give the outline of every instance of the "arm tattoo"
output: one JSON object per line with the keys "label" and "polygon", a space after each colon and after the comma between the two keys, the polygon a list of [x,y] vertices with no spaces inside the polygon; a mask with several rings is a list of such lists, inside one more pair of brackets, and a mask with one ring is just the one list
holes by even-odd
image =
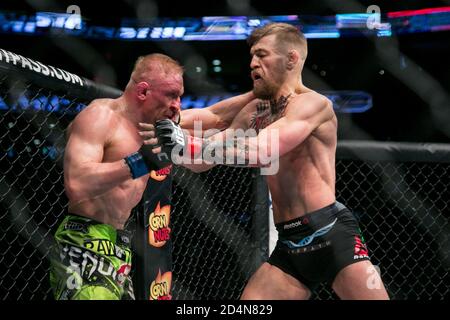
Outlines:
{"label": "arm tattoo", "polygon": [[205,155],[205,160],[210,161],[216,164],[225,164],[233,166],[243,167],[247,167],[250,163],[250,153],[249,140],[245,138],[239,137],[240,138],[235,137],[235,138],[224,141],[206,141],[203,149],[207,151]]}
{"label": "arm tattoo", "polygon": [[239,166],[244,165],[242,166],[246,166],[249,164],[250,152],[250,148],[248,144],[248,139],[242,138],[234,138],[233,140],[234,144],[232,152],[233,152],[233,156],[235,151],[236,153],[235,164]]}
{"label": "arm tattoo", "polygon": [[248,139],[240,137],[240,138],[235,137],[233,139],[225,141],[222,147],[222,159],[223,163],[231,164],[234,166],[248,166],[249,162],[249,158],[250,148],[248,144]]}

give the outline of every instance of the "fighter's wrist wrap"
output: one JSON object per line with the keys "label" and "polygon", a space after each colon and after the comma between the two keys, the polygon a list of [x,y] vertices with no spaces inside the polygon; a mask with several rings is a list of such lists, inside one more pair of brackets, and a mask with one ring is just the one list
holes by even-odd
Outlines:
{"label": "fighter's wrist wrap", "polygon": [[124,158],[125,162],[129,166],[132,178],[136,179],[147,174],[152,170],[158,170],[163,168],[171,164],[169,157],[164,153],[160,153],[156,154],[152,152],[152,148],[146,145],[142,145],[140,149],[136,152]]}

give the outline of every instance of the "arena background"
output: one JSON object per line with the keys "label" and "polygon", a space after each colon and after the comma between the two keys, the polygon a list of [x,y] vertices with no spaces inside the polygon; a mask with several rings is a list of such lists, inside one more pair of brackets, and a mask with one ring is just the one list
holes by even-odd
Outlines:
{"label": "arena background", "polygon": [[[398,299],[448,299],[449,243],[449,195],[450,85],[450,33],[447,21],[440,30],[402,33],[384,37],[351,34],[337,38],[309,38],[309,52],[303,75],[305,85],[322,92],[358,92],[365,108],[347,101],[349,108],[337,110],[339,140],[351,143],[349,153],[344,144],[337,162],[337,197],[353,210],[361,223],[375,262],[379,265],[391,297]],[[248,277],[269,253],[268,193],[256,172],[251,170],[218,168],[211,172],[197,176],[177,168],[174,176],[173,251],[174,272],[173,299],[237,299]],[[72,112],[16,113],[5,107],[1,111],[1,236],[0,264],[5,272],[0,278],[0,299],[51,299],[46,277],[48,251],[46,242],[64,211],[66,199],[62,187],[60,162],[64,145],[64,130],[79,108]],[[184,106],[205,106],[218,98],[247,91],[251,88],[248,46],[244,40],[210,40],[206,41],[105,39],[72,36],[50,31],[40,35],[15,32],[12,24],[2,24],[0,31],[0,48],[60,68],[98,83],[123,90],[136,57],[153,52],[165,53],[180,61],[186,68]],[[15,14],[18,21],[37,12],[66,12],[67,5],[78,4],[82,16],[89,24],[117,28],[123,24],[125,17],[144,25],[148,19],[161,18],[170,26],[171,21],[188,17],[199,19],[204,16],[253,16],[306,15],[329,16],[350,13],[365,13],[369,5],[377,4],[383,12],[449,7],[448,1],[344,1],[317,1],[279,1],[275,3],[230,0],[191,5],[151,1],[120,1],[98,8],[86,1],[51,1],[1,2],[0,7],[0,24]],[[64,92],[28,84],[20,90],[64,97]],[[93,98],[68,96],[71,106],[87,104]],[[3,102],[10,91],[9,77],[1,77]],[[325,285],[313,298],[335,298]],[[424,18],[422,23],[425,27],[430,20]],[[48,143],[33,143],[37,138]],[[29,210],[24,219],[19,213]],[[34,236],[37,224],[41,233]],[[36,148],[31,154],[27,147]],[[385,142],[403,142],[390,145]]]}

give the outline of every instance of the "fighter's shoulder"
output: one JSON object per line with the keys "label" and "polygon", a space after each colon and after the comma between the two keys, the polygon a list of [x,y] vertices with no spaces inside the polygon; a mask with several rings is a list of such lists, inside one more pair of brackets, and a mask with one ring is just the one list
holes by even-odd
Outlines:
{"label": "fighter's shoulder", "polygon": [[325,120],[333,118],[334,114],[332,103],[327,97],[314,91],[310,91],[308,92],[302,93],[292,97],[287,107],[286,114],[294,117],[295,118],[305,119],[315,117],[313,118],[319,117],[325,121]]}
{"label": "fighter's shoulder", "polygon": [[93,118],[97,121],[108,121],[113,119],[118,116],[118,114],[114,105],[114,99],[95,99],[88,105],[78,114],[77,118],[81,118],[85,119]]}
{"label": "fighter's shoulder", "polygon": [[110,113],[115,111],[115,106],[114,99],[94,99],[84,108],[82,112],[101,113]]}
{"label": "fighter's shoulder", "polygon": [[323,109],[332,109],[332,102],[326,96],[319,93],[315,91],[312,90],[307,92],[295,95],[292,99],[292,100],[291,104],[295,105],[299,104],[304,105],[308,105],[316,108]]}
{"label": "fighter's shoulder", "polygon": [[81,129],[89,129],[89,128],[98,130],[104,127],[106,128],[111,126],[118,121],[118,113],[115,109],[113,99],[95,99],[78,114],[75,118],[73,122],[74,127]]}

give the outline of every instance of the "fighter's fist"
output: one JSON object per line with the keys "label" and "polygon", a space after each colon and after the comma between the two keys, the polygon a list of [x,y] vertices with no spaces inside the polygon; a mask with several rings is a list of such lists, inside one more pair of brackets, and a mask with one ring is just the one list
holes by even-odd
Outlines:
{"label": "fighter's fist", "polygon": [[155,135],[158,141],[158,143],[162,148],[163,151],[171,155],[174,148],[176,154],[182,156],[185,152],[185,148],[187,144],[187,137],[179,125],[168,119],[156,121],[155,128]]}
{"label": "fighter's fist", "polygon": [[130,170],[132,178],[135,179],[147,174],[152,170],[158,170],[168,166],[173,162],[171,158],[170,152],[168,153],[161,149],[161,146],[156,136],[156,129],[154,125],[145,123],[139,123],[141,131],[139,133],[143,140],[143,144],[138,151],[124,158],[124,159]]}
{"label": "fighter's fist", "polygon": [[185,134],[181,127],[170,120],[166,119],[155,122],[155,133],[158,143],[161,147],[163,152],[170,154],[173,162],[174,157],[181,157],[193,159],[199,158],[202,154],[203,140],[202,138],[198,138]]}

